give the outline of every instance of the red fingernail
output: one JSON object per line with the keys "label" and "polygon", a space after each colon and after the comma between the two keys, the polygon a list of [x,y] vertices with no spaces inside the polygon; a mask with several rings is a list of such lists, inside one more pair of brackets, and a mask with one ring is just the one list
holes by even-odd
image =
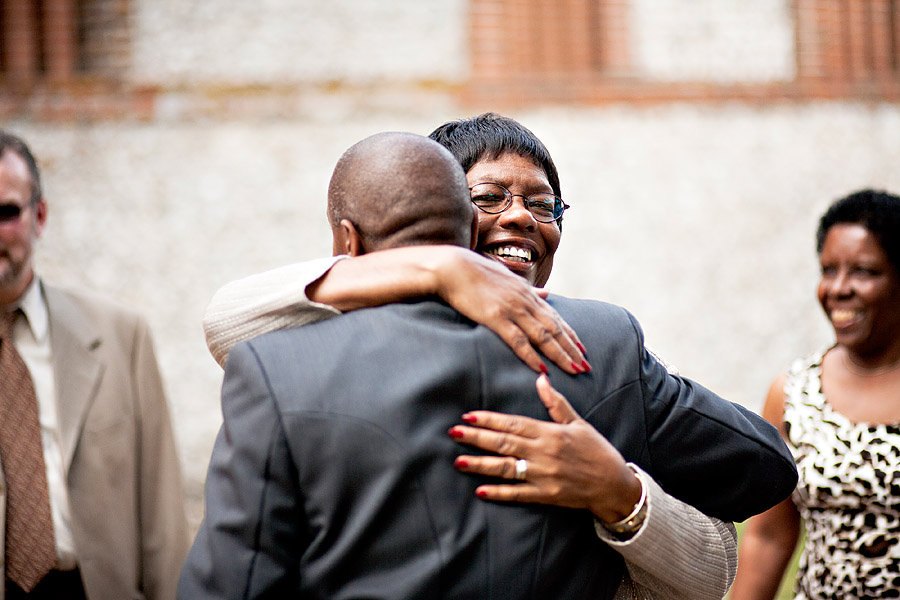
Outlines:
{"label": "red fingernail", "polygon": [[547,366],[543,363],[542,362],[539,366],[539,370],[545,375],[549,373]]}
{"label": "red fingernail", "polygon": [[590,372],[592,369],[589,363],[585,360],[582,361],[582,366],[585,372]]}
{"label": "red fingernail", "polygon": [[576,364],[577,363],[572,362],[571,365],[572,369],[577,373],[575,374],[580,374],[582,371],[581,367]]}
{"label": "red fingernail", "polygon": [[460,430],[454,427],[450,429],[448,433],[449,433],[450,437],[458,439],[463,437],[464,433]]}
{"label": "red fingernail", "polygon": [[473,424],[477,422],[477,417],[474,415],[469,414],[465,414],[462,416],[462,420],[466,423]]}
{"label": "red fingernail", "polygon": [[578,342],[576,342],[576,344],[580,351],[584,354],[586,354],[586,350],[582,343]]}
{"label": "red fingernail", "polygon": [[487,496],[487,492],[482,490],[477,490],[476,492],[476,496],[480,498],[484,498]]}
{"label": "red fingernail", "polygon": [[455,467],[464,469],[468,468],[469,464],[466,460],[461,458],[457,458],[454,463]]}

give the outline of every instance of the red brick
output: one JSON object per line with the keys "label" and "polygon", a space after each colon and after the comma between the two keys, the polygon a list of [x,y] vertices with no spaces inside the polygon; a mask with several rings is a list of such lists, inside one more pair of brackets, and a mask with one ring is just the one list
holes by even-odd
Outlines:
{"label": "red brick", "polygon": [[19,90],[28,88],[36,81],[39,66],[37,17],[34,4],[29,0],[7,0],[2,3],[3,13],[3,50],[6,63],[3,68],[11,84]]}
{"label": "red brick", "polygon": [[43,0],[43,23],[46,71],[49,78],[55,81],[66,81],[74,75],[78,55],[77,40],[77,16],[73,0]]}

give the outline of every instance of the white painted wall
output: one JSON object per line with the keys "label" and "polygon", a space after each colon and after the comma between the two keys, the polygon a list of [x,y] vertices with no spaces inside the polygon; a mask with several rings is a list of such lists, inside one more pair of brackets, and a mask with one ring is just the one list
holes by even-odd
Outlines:
{"label": "white painted wall", "polygon": [[202,83],[237,85],[269,84],[280,85],[351,80],[359,84],[389,80],[419,80],[459,81],[467,72],[466,0],[254,0],[221,0],[201,2],[193,0],[142,0],[134,2],[132,80],[173,86]]}
{"label": "white painted wall", "polygon": [[797,72],[794,57],[794,27],[790,0],[632,0],[630,14],[632,29],[632,49],[638,72],[650,79],[665,81],[706,81],[719,83],[791,81]]}

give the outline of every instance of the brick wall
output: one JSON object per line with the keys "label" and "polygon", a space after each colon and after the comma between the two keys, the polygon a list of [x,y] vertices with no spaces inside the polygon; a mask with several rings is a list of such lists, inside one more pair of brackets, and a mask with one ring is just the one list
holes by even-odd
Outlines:
{"label": "brick wall", "polygon": [[[466,45],[465,0],[393,0],[387,3],[368,0],[269,0],[251,3],[234,0],[203,4],[186,0],[0,0],[3,10],[10,13],[0,46],[7,49],[0,57],[0,118],[22,117],[44,121],[157,120],[209,118],[300,117],[322,106],[323,96],[367,110],[400,105],[400,110],[413,109],[423,102],[454,101],[469,69]],[[43,27],[48,6],[65,6],[77,34],[74,44],[45,44]],[[76,59],[73,77],[50,78],[44,64],[45,46],[61,58],[66,51]]]}
{"label": "brick wall", "polygon": [[371,111],[398,105],[403,110],[441,100],[471,108],[514,108],[557,103],[589,105],[617,102],[726,101],[763,102],[839,98],[900,102],[900,2],[893,0],[585,0],[397,0],[286,1],[197,3],[183,0],[0,0],[5,22],[0,63],[0,117],[19,116],[53,120],[243,118],[302,117],[325,99]]}
{"label": "brick wall", "polygon": [[20,93],[33,92],[39,84],[56,85],[68,83],[75,78],[88,79],[100,77],[110,80],[123,79],[129,62],[131,41],[129,31],[130,0],[1,0],[0,5],[2,20],[2,61],[0,65],[4,86],[11,85]]}
{"label": "brick wall", "polygon": [[900,3],[895,0],[796,0],[799,79],[813,89],[833,88],[866,97],[878,98],[885,94],[896,99],[897,84],[900,77]]}
{"label": "brick wall", "polygon": [[132,57],[132,12],[134,8],[135,0],[80,0],[79,4],[79,45],[82,73],[99,78],[115,80],[122,80],[126,78]]}
{"label": "brick wall", "polygon": [[473,68],[467,99],[477,104],[520,106],[559,102],[594,104],[624,101],[651,103],[678,101],[804,101],[821,98],[841,98],[900,101],[900,3],[895,0],[761,0],[753,3],[739,0],[704,0],[661,2],[657,0],[567,0],[553,3],[530,0],[471,0]]}

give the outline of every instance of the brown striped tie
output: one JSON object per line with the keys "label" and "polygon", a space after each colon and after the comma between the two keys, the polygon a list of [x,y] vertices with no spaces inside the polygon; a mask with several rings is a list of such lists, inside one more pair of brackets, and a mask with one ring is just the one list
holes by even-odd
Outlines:
{"label": "brown striped tie", "polygon": [[12,324],[19,311],[0,313],[0,454],[7,490],[6,523],[6,577],[28,592],[48,573],[55,563],[55,546],[40,428],[38,408],[33,382],[25,364],[12,342],[11,335]]}

